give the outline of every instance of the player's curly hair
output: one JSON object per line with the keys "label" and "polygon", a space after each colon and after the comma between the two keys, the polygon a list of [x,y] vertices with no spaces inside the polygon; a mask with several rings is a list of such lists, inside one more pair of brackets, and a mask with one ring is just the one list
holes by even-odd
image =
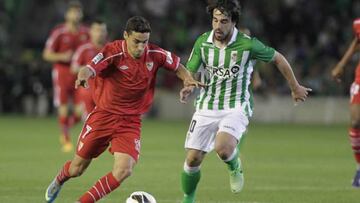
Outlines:
{"label": "player's curly hair", "polygon": [[143,17],[141,16],[134,16],[130,18],[129,18],[126,24],[125,31],[130,34],[130,33],[134,31],[135,32],[146,33],[150,33],[151,31],[150,23]]}
{"label": "player's curly hair", "polygon": [[223,13],[231,17],[231,20],[237,24],[238,24],[241,13],[241,6],[239,0],[208,0],[207,12],[212,16],[213,14],[213,10],[216,9],[217,9]]}

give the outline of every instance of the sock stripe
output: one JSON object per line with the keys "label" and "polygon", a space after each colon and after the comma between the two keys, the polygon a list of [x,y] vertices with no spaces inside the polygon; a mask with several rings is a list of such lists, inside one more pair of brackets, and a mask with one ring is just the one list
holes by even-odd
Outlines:
{"label": "sock stripe", "polygon": [[107,192],[104,188],[102,183],[99,179],[98,183],[99,181],[101,188],[104,193],[108,193]]}
{"label": "sock stripe", "polygon": [[101,195],[99,191],[96,186],[97,185],[93,186],[93,187],[97,193],[99,197],[100,200],[101,196]]}
{"label": "sock stripe", "polygon": [[106,180],[105,178],[107,186],[110,192],[111,190],[111,188],[109,184],[108,177],[106,177]]}
{"label": "sock stripe", "polygon": [[93,194],[89,191],[86,192],[93,198],[94,202],[96,202],[96,199]]}
{"label": "sock stripe", "polygon": [[[113,176],[112,173],[110,173],[105,176],[99,179],[81,198],[80,196],[79,202],[86,203],[95,202],[100,199],[102,198],[117,188],[120,184]],[[105,185],[106,183],[106,187]]]}

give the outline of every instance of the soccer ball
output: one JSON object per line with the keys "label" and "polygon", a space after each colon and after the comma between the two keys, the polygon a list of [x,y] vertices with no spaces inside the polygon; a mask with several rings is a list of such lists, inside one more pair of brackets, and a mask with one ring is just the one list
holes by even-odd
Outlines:
{"label": "soccer ball", "polygon": [[138,191],[134,192],[127,198],[126,203],[156,203],[156,201],[154,197],[150,194],[146,192],[142,191]]}

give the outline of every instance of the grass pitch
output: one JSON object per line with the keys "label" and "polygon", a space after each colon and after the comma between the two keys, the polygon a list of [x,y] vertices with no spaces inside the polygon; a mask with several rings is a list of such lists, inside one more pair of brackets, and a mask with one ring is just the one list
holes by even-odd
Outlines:
{"label": "grass pitch", "polygon": [[[318,125],[266,124],[252,123],[242,146],[241,155],[244,167],[245,177],[245,188],[240,194],[235,195],[230,192],[226,167],[217,157],[214,153],[208,155],[202,167],[202,175],[197,194],[197,203],[353,203],[360,202],[360,191],[351,187],[351,180],[356,170],[347,136],[347,125],[328,126]],[[44,192],[47,186],[65,161],[72,158],[72,154],[61,153],[58,139],[59,133],[56,118],[29,118],[14,116],[1,116],[0,124],[0,203],[35,203],[44,202]],[[183,147],[184,139],[188,126],[188,121],[174,122],[170,121],[144,120],[142,132],[142,152],[140,160],[132,176],[127,180],[120,187],[101,202],[108,203],[124,203],[127,196],[134,191],[142,190],[152,193],[157,199],[158,203],[179,203],[182,196],[180,188],[180,173],[182,169],[185,153]],[[111,170],[112,166],[112,156],[106,151],[101,157],[95,160],[83,176],[71,180],[65,184],[56,202],[61,203],[72,203],[88,189],[99,178]],[[80,129],[80,125],[72,130],[74,144]]]}

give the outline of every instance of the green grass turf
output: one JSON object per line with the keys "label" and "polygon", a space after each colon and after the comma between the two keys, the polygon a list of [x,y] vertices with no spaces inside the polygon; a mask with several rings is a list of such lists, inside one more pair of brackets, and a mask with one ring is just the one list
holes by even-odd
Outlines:
{"label": "green grass turf", "polygon": [[[213,152],[206,158],[202,167],[202,178],[198,188],[197,203],[337,203],[353,203],[360,202],[360,190],[352,189],[351,182],[355,168],[352,155],[348,141],[346,125],[333,125],[329,126],[317,125],[269,124],[260,124],[252,123],[242,146],[242,159],[244,167],[246,181],[244,190],[239,194],[235,195],[230,192],[228,181],[228,174],[225,166]],[[72,154],[61,154],[58,139],[59,132],[55,118],[29,118],[14,116],[2,116],[0,120],[0,203],[35,203],[44,202],[44,191],[59,169],[65,161],[72,158]],[[182,169],[184,157],[183,143],[188,124],[187,121],[176,122],[168,121],[144,120],[142,132],[143,139],[141,158],[132,176],[121,185],[122,186],[101,202],[114,203],[124,203],[127,196],[133,191],[142,190],[152,193],[157,199],[159,203],[179,203],[182,195],[180,188],[180,173]],[[73,179],[66,183],[56,202],[61,203],[72,203],[99,178],[111,170],[112,164],[112,156],[106,151],[101,157],[95,160],[83,176],[79,178]],[[72,132],[74,143],[81,126],[77,126]]]}

